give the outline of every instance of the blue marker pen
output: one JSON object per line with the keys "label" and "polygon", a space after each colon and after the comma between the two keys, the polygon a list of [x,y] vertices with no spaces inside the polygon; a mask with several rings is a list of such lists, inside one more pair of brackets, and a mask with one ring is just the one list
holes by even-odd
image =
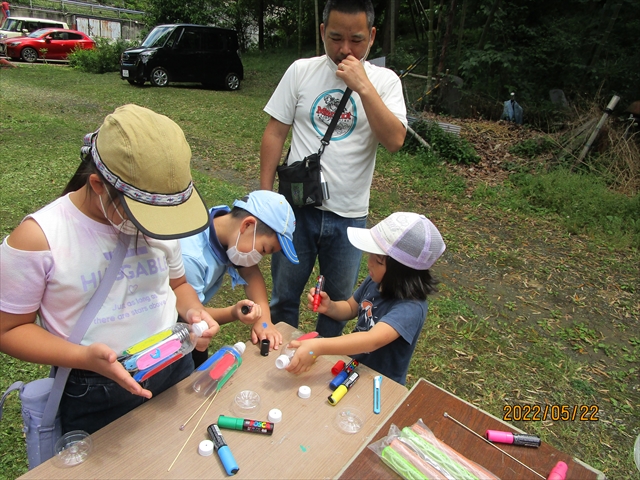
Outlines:
{"label": "blue marker pen", "polygon": [[214,444],[214,447],[222,463],[225,470],[228,475],[235,475],[239,470],[237,463],[225,441],[217,425],[212,423],[207,429],[210,437]]}

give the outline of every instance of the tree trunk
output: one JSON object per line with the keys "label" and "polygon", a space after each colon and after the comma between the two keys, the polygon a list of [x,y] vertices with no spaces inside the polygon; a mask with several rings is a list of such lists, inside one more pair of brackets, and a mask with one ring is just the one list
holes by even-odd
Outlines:
{"label": "tree trunk", "polygon": [[315,25],[316,48],[316,56],[320,56],[320,39],[319,28],[320,24],[319,20],[318,1],[319,0],[314,0]]}
{"label": "tree trunk", "polygon": [[464,27],[467,6],[468,4],[468,0],[463,0],[462,10],[461,14],[461,18],[458,33],[458,40],[456,49],[456,53],[455,66],[453,74],[457,76],[459,70],[459,66],[461,62],[461,49],[463,41]]}
{"label": "tree trunk", "polygon": [[298,58],[301,58],[302,54],[301,52],[302,48],[302,0],[299,0],[298,24]]}
{"label": "tree trunk", "polygon": [[389,0],[389,11],[390,15],[389,28],[389,54],[393,55],[395,52],[395,47],[396,25],[397,11],[398,3],[394,0]]}
{"label": "tree trunk", "polygon": [[264,0],[260,0],[258,3],[258,19],[259,37],[258,46],[260,51],[264,51]]}
{"label": "tree trunk", "polygon": [[622,0],[618,0],[614,6],[609,21],[607,28],[603,36],[600,41],[598,41],[596,50],[594,53],[589,66],[591,68],[595,66],[598,60],[601,53],[603,47],[607,42],[609,36],[613,28],[613,26],[619,14],[622,4]]}
{"label": "tree trunk", "polygon": [[441,52],[437,71],[438,75],[442,73],[444,69],[444,64],[447,51],[452,28],[453,23],[455,16],[456,0],[451,0],[450,9],[448,13],[447,18],[445,34],[443,39]]}
{"label": "tree trunk", "polygon": [[479,50],[483,49],[486,42],[487,33],[491,25],[494,16],[500,5],[502,0],[496,0],[492,7],[490,11],[483,29],[477,48]]}
{"label": "tree trunk", "polygon": [[[427,72],[427,77],[426,92],[429,92],[431,89],[433,73],[434,53],[435,48],[434,41],[433,16],[433,0],[429,0],[428,27],[429,25],[428,36],[428,49]],[[425,97],[428,104],[428,96]]]}

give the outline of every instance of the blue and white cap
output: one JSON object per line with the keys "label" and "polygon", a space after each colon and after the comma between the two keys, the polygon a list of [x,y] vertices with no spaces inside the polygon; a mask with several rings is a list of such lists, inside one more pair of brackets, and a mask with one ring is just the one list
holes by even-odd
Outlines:
{"label": "blue and white cap", "polygon": [[294,212],[284,196],[272,191],[266,190],[258,190],[252,192],[244,198],[234,201],[233,206],[241,208],[247,211],[266,224],[276,232],[282,251],[286,258],[294,264],[298,264],[299,262],[293,243],[293,235],[296,223]]}

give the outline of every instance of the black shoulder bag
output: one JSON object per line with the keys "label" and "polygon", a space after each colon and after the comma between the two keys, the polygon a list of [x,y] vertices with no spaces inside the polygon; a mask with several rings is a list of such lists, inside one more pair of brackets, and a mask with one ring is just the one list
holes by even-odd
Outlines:
{"label": "black shoulder bag", "polygon": [[321,141],[321,145],[317,153],[307,156],[303,160],[287,165],[290,149],[283,163],[277,167],[276,171],[279,181],[278,192],[284,196],[292,206],[302,207],[307,206],[321,206],[324,200],[330,199],[328,186],[323,177],[320,160],[325,148],[330,142],[331,136],[339,120],[352,91],[351,89],[347,88],[334,114],[331,122],[324,136]]}

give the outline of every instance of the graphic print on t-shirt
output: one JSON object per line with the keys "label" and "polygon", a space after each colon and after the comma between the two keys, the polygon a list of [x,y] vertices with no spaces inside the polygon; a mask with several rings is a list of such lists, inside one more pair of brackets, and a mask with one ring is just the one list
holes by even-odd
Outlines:
{"label": "graphic print on t-shirt", "polygon": [[[313,103],[310,114],[312,124],[315,130],[322,136],[325,134],[344,93],[341,89],[334,89],[323,92],[319,95]],[[340,140],[348,137],[355,128],[357,121],[357,108],[352,96],[350,97],[342,113],[331,138],[332,141]]]}

